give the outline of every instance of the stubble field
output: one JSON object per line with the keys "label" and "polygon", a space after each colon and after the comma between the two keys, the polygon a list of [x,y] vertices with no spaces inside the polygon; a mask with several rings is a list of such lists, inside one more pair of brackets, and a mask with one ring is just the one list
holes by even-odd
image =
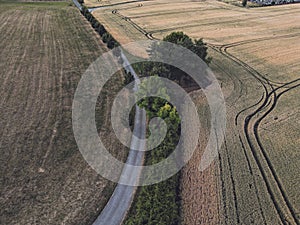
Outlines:
{"label": "stubble field", "polygon": [[[0,26],[1,41],[0,64],[0,128],[0,148],[1,152],[0,161],[1,172],[0,181],[0,224],[91,224],[112,193],[114,185],[96,174],[84,160],[79,151],[75,141],[72,129],[72,101],[74,93],[81,76],[90,64],[107,49],[87,22],[74,6],[65,2],[23,3],[16,3],[2,1],[0,5],[0,17],[2,22]],[[112,95],[103,95],[97,107],[97,124],[106,145],[112,149],[112,153],[121,160],[126,158],[126,152],[122,146],[113,140],[109,117],[106,117],[108,108],[107,102],[112,102],[113,95],[122,84],[122,74],[117,74],[110,82],[105,91]]]}

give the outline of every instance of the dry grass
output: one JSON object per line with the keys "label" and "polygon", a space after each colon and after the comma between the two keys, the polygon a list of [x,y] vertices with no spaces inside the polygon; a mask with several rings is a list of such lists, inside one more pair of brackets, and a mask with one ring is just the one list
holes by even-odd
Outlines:
{"label": "dry grass", "polygon": [[[81,75],[94,60],[106,49],[90,26],[74,7],[70,7],[68,3],[5,3],[0,5],[1,12],[0,16],[2,23],[0,27],[1,38],[0,87],[0,116],[0,147],[1,151],[0,162],[1,167],[0,186],[1,191],[0,204],[0,224],[88,224],[92,222],[110,196],[114,185],[96,174],[83,159],[77,147],[72,131],[71,110],[73,95]],[[126,157],[126,151],[118,143],[110,142],[109,145],[122,160]],[[119,73],[110,84],[110,91],[114,92],[123,81]],[[104,111],[98,115],[105,118],[107,105],[100,101]],[[111,128],[105,123],[99,123],[106,128],[106,134],[110,135]],[[111,103],[112,96],[108,96],[107,101]]]}

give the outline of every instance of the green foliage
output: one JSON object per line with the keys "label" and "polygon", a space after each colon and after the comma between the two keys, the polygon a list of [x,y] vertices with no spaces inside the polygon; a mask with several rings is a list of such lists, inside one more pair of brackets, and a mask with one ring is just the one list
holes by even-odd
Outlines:
{"label": "green foliage", "polygon": [[103,36],[106,32],[107,34],[107,32],[103,25],[100,24],[97,29],[98,32],[100,36]]}
{"label": "green foliage", "polygon": [[[135,67],[138,71],[138,72],[144,76],[151,76],[156,75],[167,78],[171,80],[175,81],[180,84],[191,85],[195,85],[195,83],[189,76],[179,69],[173,66],[155,62],[144,62]],[[205,63],[209,64],[211,60],[208,56],[206,44],[203,41],[203,39],[197,39],[193,40],[187,35],[182,32],[173,32],[165,37],[163,40],[164,41],[176,44],[184,47],[188,49],[200,57]],[[165,53],[161,51],[161,46],[156,43],[154,43],[149,51],[150,57],[155,58],[153,57],[158,56]],[[199,65],[192,65],[191,63],[190,67],[196,67]],[[185,56],[180,56],[183,57]]]}
{"label": "green foliage", "polygon": [[135,205],[134,211],[127,220],[124,224],[127,225],[132,225],[130,224],[139,225],[143,224],[152,225],[174,225],[179,224],[179,200],[177,196],[178,194],[175,187],[177,186],[178,176],[179,175],[175,175],[167,180],[154,185],[144,187],[140,188],[139,196]]}
{"label": "green foliage", "polygon": [[87,18],[87,16],[91,13],[87,10],[89,9],[85,6],[82,6],[82,11],[81,11],[83,15]]}
{"label": "green foliage", "polygon": [[129,72],[125,74],[125,77],[124,84],[127,85],[134,81],[134,78],[130,72]]}
{"label": "green foliage", "polygon": [[163,98],[155,97],[148,97],[144,98],[137,103],[140,107],[145,109],[149,118],[156,116],[161,107],[163,107],[167,101],[168,100],[170,99],[166,88],[160,80],[158,76],[152,76],[145,80],[139,85],[139,89],[137,93],[136,94],[139,98],[152,95],[160,96]]}
{"label": "green foliage", "polygon": [[[124,224],[127,225],[139,225],[143,224],[152,225],[174,225],[179,224],[180,202],[178,190],[179,178],[179,173],[166,180],[161,182],[160,183],[148,186],[144,186],[139,189],[138,195],[127,219]],[[153,76],[141,83],[137,95],[142,96],[149,93],[156,95],[160,93],[165,99],[154,97],[143,98],[138,104],[142,107],[146,109],[149,118],[160,116],[166,123],[168,127],[168,131],[165,139],[161,145],[150,152],[146,154],[146,164],[154,164],[159,162],[166,158],[174,150],[179,139],[180,123],[180,119],[176,108],[167,102],[169,98],[167,91],[157,76]],[[158,92],[152,93],[156,90],[148,90],[150,86],[155,88]]]}
{"label": "green foliage", "polygon": [[102,41],[105,43],[107,43],[109,40],[110,42],[111,36],[109,33],[106,33],[102,36]]}
{"label": "green foliage", "polygon": [[242,4],[245,8],[247,4],[247,0],[242,0]]}
{"label": "green foliage", "polygon": [[[205,62],[209,65],[210,60],[207,56],[207,47],[203,41],[202,39],[197,39],[193,41],[190,37],[182,32],[173,32],[165,37],[163,40],[169,42],[182,46],[188,49],[197,55]],[[193,82],[189,76],[179,69],[175,67],[168,65],[164,65],[165,68],[163,69],[164,73],[161,74],[161,76],[165,76],[169,79],[176,81],[181,84],[183,81],[188,81],[189,83],[193,83]],[[196,65],[189,65],[192,67],[198,66]],[[159,48],[155,47],[156,50],[159,51]]]}
{"label": "green foliage", "polygon": [[107,45],[108,48],[112,49],[117,46],[117,43],[114,38],[110,35],[111,38],[108,40]]}
{"label": "green foliage", "polygon": [[194,44],[191,38],[187,35],[182,32],[172,32],[172,33],[163,38],[163,42],[164,41],[170,42],[175,44],[180,45],[188,49],[192,49],[192,48]]}
{"label": "green foliage", "polygon": [[177,111],[175,105],[173,108],[170,104],[166,103],[165,104],[165,105],[159,109],[158,113],[156,114],[160,117],[164,119],[169,119],[173,127],[174,126],[178,126],[179,123],[180,125],[180,119]]}
{"label": "green foliage", "polygon": [[163,38],[163,41],[171,42],[172,43],[182,46],[190,50],[196,54],[203,60],[207,63],[211,62],[209,58],[207,58],[207,47],[205,43],[204,44],[203,39],[195,39],[194,41],[187,35],[182,32],[172,32],[172,33]]}
{"label": "green foliage", "polygon": [[97,31],[102,38],[103,42],[106,43],[108,48],[112,49],[120,44],[113,38],[111,34],[108,33],[104,27],[91,13],[86,6],[82,6],[82,13],[91,24],[93,28]]}
{"label": "green foliage", "polygon": [[96,20],[92,25],[95,30],[97,31],[100,25],[100,23]]}
{"label": "green foliage", "polygon": [[[180,203],[178,187],[179,181],[179,173],[170,178],[157,184],[141,187],[138,194],[130,214],[124,224],[129,225],[133,224],[136,225],[144,224],[151,225],[174,225],[179,224],[180,218],[179,219],[180,209]],[[173,150],[179,138],[177,130],[179,129],[179,123],[172,123],[174,120],[170,116],[176,109],[167,104],[160,110],[160,114],[164,117],[169,129],[167,136],[163,144],[149,153],[151,155],[146,159],[147,163],[154,164],[159,162],[168,156]],[[179,121],[177,117],[174,121]]]}
{"label": "green foliage", "polygon": [[[170,178],[154,185],[144,186],[140,188],[136,199],[130,214],[124,224],[129,225],[133,224],[136,225],[144,224],[151,225],[174,225],[179,224],[180,218],[179,216],[180,212],[180,203],[178,187],[179,181],[179,173]],[[174,123],[170,128],[169,126],[173,120],[168,116],[173,112],[174,108],[167,104],[160,112],[164,116],[169,127],[173,132],[169,131],[164,144],[153,150],[149,154],[151,155],[146,159],[148,163],[153,164],[157,163],[167,157],[174,149],[179,137],[177,134],[177,129],[179,128],[179,124]]]}

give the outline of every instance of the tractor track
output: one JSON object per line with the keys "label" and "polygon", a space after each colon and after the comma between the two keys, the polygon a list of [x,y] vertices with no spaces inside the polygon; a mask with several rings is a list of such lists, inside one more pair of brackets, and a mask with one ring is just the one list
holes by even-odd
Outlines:
{"label": "tractor track", "polygon": [[[242,140],[240,134],[239,136],[239,140],[242,146],[244,155],[246,159],[247,163],[247,166],[252,176],[252,180],[255,188],[255,192],[258,200],[258,203],[260,207],[260,212],[262,216],[265,225],[266,225],[266,222],[264,214],[262,210],[262,208],[260,200],[258,193],[258,189],[257,187],[256,180],[254,179],[252,170],[250,160],[247,154],[245,146]],[[226,53],[222,51],[222,49],[223,45],[214,45],[206,43],[208,44],[206,45],[215,51],[221,54],[225,57],[226,57],[235,62],[233,59],[226,55]],[[265,101],[267,100],[264,100],[265,94],[263,94],[260,100],[251,106],[244,109],[241,111],[245,111],[258,105],[263,101]],[[240,221],[237,204],[237,200],[238,199],[234,198],[234,203],[236,211],[237,217],[237,221]],[[241,86],[243,86],[242,82],[239,77],[238,77],[234,75],[236,79],[238,79],[240,82]],[[267,93],[267,89],[265,85],[261,81],[261,83]],[[233,191],[235,190],[234,185],[235,187],[235,182],[231,182],[233,187]],[[243,67],[245,69],[250,73],[252,73],[252,70],[248,71],[249,70],[249,66],[247,69]],[[236,62],[239,66],[243,66],[240,63]],[[228,152],[227,150],[226,158],[228,158]],[[236,196],[236,193],[233,193],[234,196]],[[235,120],[237,121],[237,117]],[[254,77],[257,79],[259,79],[255,77],[257,76]]]}
{"label": "tractor track", "polygon": [[[222,68],[218,63],[210,62],[213,63],[221,72],[222,70],[222,73],[226,74],[232,81],[234,85],[234,89],[235,91],[238,87],[239,89],[238,91],[239,95],[233,100],[231,100],[231,102],[235,102],[240,98],[242,97],[243,89],[243,85],[241,79],[238,77],[233,75],[227,71]],[[228,98],[231,97],[230,95]],[[221,87],[222,89],[222,86]]]}
{"label": "tractor track", "polygon": [[134,22],[128,17],[126,17],[119,13],[120,12],[116,9],[114,9],[113,11],[112,9],[112,14],[115,14],[116,15],[127,22],[132,26],[138,31],[144,35],[145,35],[145,37],[151,40],[157,39],[153,37],[151,33],[148,32],[144,29]]}
{"label": "tractor track", "polygon": [[[265,38],[259,38],[259,39],[237,42],[226,45],[218,45],[208,44],[208,46],[217,51],[245,69],[250,74],[263,86],[264,93],[261,99],[253,105],[244,109],[237,114],[235,120],[237,126],[239,116],[244,112],[256,106],[260,105],[255,111],[247,115],[244,120],[244,132],[246,139],[256,163],[260,171],[268,192],[282,223],[285,224],[291,224],[286,219],[281,206],[278,202],[275,194],[270,183],[269,178],[266,172],[256,149],[250,137],[250,129],[254,132],[255,140],[259,147],[259,150],[263,157],[268,169],[271,173],[272,179],[275,181],[276,187],[281,197],[284,201],[285,205],[293,219],[295,224],[300,225],[296,213],[289,200],[277,175],[275,170],[259,138],[258,129],[260,122],[269,114],[270,114],[275,107],[280,96],[289,91],[299,86],[300,84],[289,86],[292,84],[300,80],[298,79],[286,83],[274,82],[268,79],[261,74],[249,65],[239,59],[228,52],[227,49],[233,47],[254,42],[266,40]],[[254,122],[254,127],[251,129],[250,124],[251,119],[264,111],[267,110],[264,114]],[[286,35],[278,36],[275,38],[283,38],[294,37],[297,35],[293,34],[291,35]],[[275,93],[283,88],[287,88],[279,94]],[[275,85],[282,85],[275,88],[274,87]],[[240,140],[242,142],[241,137]]]}
{"label": "tractor track", "polygon": [[[265,159],[272,174],[281,193],[283,198],[297,225],[299,224],[299,220],[298,219],[295,211],[287,196],[285,192],[282,184],[276,173],[276,171],[273,166],[263,145],[260,139],[258,130],[259,126],[263,119],[271,113],[275,108],[278,101],[281,96],[291,90],[300,86],[300,82],[299,84],[293,86],[281,92],[277,95],[275,89],[274,92],[274,100],[271,106],[268,111],[255,122],[254,127],[254,134],[257,142]],[[293,82],[299,81],[299,79],[298,79]]]}
{"label": "tractor track", "polygon": [[[274,97],[270,100],[274,100],[270,108],[264,115],[254,122],[255,123],[253,128],[250,128],[250,120],[260,112],[262,112],[264,105],[261,105],[259,109],[247,116],[244,121],[244,132],[249,146],[253,156],[262,176],[266,186],[269,194],[279,216],[283,224],[291,224],[287,220],[281,208],[281,204],[279,204],[277,200],[276,195],[273,190],[267,174],[262,163],[257,151],[251,139],[250,135],[249,130],[252,129],[255,137],[255,140],[259,147],[259,149],[263,156],[263,160],[267,163],[268,170],[270,170],[272,176],[279,191],[281,196],[283,199],[288,209],[294,220],[295,224],[299,224],[295,211],[290,203],[281,183],[271,162],[259,138],[258,131],[258,127],[261,121],[269,114],[270,114],[275,107],[278,99],[278,97]],[[280,93],[280,97],[284,92],[285,93],[294,88],[300,86],[297,85]],[[267,97],[265,103],[269,101]]]}

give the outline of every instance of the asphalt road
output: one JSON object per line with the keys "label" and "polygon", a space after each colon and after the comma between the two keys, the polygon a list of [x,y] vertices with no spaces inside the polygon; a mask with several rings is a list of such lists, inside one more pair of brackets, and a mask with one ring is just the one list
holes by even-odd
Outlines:
{"label": "asphalt road", "polygon": [[77,8],[81,11],[82,11],[82,7],[78,1],[77,0],[73,0],[73,2]]}
{"label": "asphalt road", "polygon": [[[118,184],[116,187],[114,192],[107,204],[101,213],[93,224],[94,225],[120,225],[124,219],[127,213],[130,208],[135,191],[137,187]],[[126,163],[132,165],[139,166],[143,165],[144,151],[137,151],[132,149],[133,145],[135,149],[144,150],[145,146],[145,142],[141,141],[138,139],[132,139],[131,143],[131,147]],[[141,139],[145,139],[146,129],[146,115],[145,111],[136,106],[134,126],[133,134]],[[129,177],[137,183],[138,180],[142,169],[140,169],[129,167],[125,165],[122,172],[121,177]],[[124,65],[126,65],[125,70],[129,71],[133,75],[135,79],[135,86],[134,88],[136,92],[139,83],[139,79],[132,67],[130,66],[128,61],[125,55],[121,52],[121,56],[124,62]]]}

